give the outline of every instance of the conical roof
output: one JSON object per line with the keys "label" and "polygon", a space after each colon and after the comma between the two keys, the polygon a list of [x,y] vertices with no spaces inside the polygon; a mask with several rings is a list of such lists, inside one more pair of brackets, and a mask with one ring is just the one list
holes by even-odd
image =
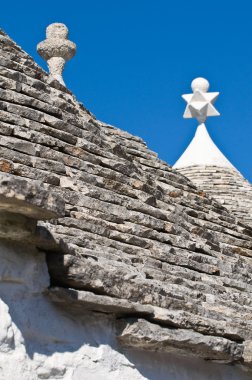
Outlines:
{"label": "conical roof", "polygon": [[212,196],[236,216],[244,223],[252,226],[252,186],[230,162],[215,144],[211,138],[204,124],[198,126],[195,136],[183,154],[176,162],[173,167],[192,181],[197,186]]}
{"label": "conical roof", "polygon": [[179,167],[177,170],[191,180],[197,186],[208,194],[213,197],[225,207],[243,223],[252,226],[252,185],[234,168],[217,166],[207,165],[193,165],[195,166]]}
{"label": "conical roof", "polygon": [[[0,32],[1,79],[0,146],[0,171],[13,178],[21,177],[25,181],[43,184],[45,188],[62,197],[65,202],[64,216],[54,221],[40,224],[54,240],[57,247],[50,250],[40,242],[40,246],[46,254],[51,283],[60,287],[47,290],[63,302],[69,297],[69,302],[79,303],[79,309],[87,306],[86,299],[92,297],[92,306],[110,313],[120,313],[120,318],[126,318],[126,309],[134,315],[134,319],[126,320],[128,332],[122,331],[118,337],[122,345],[145,350],[174,351],[179,354],[186,352],[202,358],[217,360],[224,362],[251,362],[250,343],[252,339],[251,317],[252,291],[252,229],[238,223],[235,217],[218,202],[201,191],[188,179],[159,159],[141,139],[97,120],[80,104],[66,87],[56,81],[49,81],[48,75],[4,33]],[[34,331],[27,321],[26,331]],[[67,292],[68,287],[76,290]]]}
{"label": "conical roof", "polygon": [[203,123],[198,126],[194,137],[189,145],[185,151],[174,165],[173,168],[175,169],[182,168],[190,166],[198,165],[213,166],[225,167],[234,169],[233,165],[229,161],[223,154],[215,144],[211,138],[206,128],[205,124]]}

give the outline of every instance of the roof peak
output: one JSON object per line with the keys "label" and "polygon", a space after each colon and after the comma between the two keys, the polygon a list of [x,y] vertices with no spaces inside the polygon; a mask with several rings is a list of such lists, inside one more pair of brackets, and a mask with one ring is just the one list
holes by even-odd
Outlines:
{"label": "roof peak", "polygon": [[174,165],[173,168],[179,168],[198,165],[202,166],[213,166],[226,167],[235,169],[235,168],[214,143],[209,134],[204,123],[201,123],[197,128],[195,135],[188,147]]}
{"label": "roof peak", "polygon": [[232,168],[236,170],[235,168],[222,153],[212,140],[204,124],[209,116],[218,116],[220,115],[214,106],[214,104],[220,92],[208,92],[210,84],[205,78],[199,77],[192,81],[191,86],[193,93],[183,95],[182,97],[187,103],[186,109],[184,113],[184,118],[196,118],[199,124],[194,137],[185,151],[172,168],[180,168],[192,166],[215,166]]}

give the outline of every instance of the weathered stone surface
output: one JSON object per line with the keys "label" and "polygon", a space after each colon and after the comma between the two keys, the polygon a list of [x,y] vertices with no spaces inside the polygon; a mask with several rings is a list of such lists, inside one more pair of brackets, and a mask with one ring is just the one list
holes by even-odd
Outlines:
{"label": "weathered stone surface", "polygon": [[168,326],[176,328],[191,329],[205,335],[215,335],[224,337],[234,341],[241,342],[245,339],[247,339],[247,332],[243,325],[242,321],[238,322],[233,320],[212,319],[209,317],[203,317],[199,315],[196,315],[191,312],[180,310],[173,310],[165,309],[153,306],[153,314],[150,319],[150,320],[163,326]]}
{"label": "weathered stone surface", "polygon": [[118,323],[118,339],[121,344],[126,347],[132,347],[143,350],[161,351],[172,353],[178,352],[185,355],[195,355],[209,360],[216,360],[224,362],[232,362],[241,359],[243,351],[243,346],[224,338],[215,337],[204,335],[197,333],[192,330],[174,329],[165,328],[142,319],[135,320],[120,320]]}
{"label": "weathered stone surface", "polygon": [[245,364],[252,366],[252,340],[248,340],[244,342],[244,344],[243,359]]}
{"label": "weathered stone surface", "polygon": [[38,53],[47,61],[50,73],[53,79],[55,79],[64,85],[64,82],[62,77],[62,73],[66,61],[72,58],[76,51],[76,45],[72,42],[68,40],[68,31],[67,27],[63,24],[59,23],[53,23],[48,26],[46,30],[46,40],[41,42],[37,47]]}
{"label": "weathered stone surface", "polygon": [[150,351],[131,350],[120,347],[116,339],[115,316],[99,312],[82,311],[77,313],[73,306],[63,302],[62,307],[54,304],[48,296],[48,287],[50,283],[44,253],[31,247],[0,240],[0,316],[0,380],[38,380],[47,379],[54,380],[58,379],[65,380],[112,380],[144,380],[148,379],[169,380],[203,380],[251,380],[251,375],[233,366],[214,363],[197,358],[188,358],[176,355]]}
{"label": "weathered stone surface", "polygon": [[27,217],[23,215],[18,214],[11,212],[0,212],[0,238],[5,239],[25,242],[27,241],[33,240],[36,228],[36,220]]}
{"label": "weathered stone surface", "polygon": [[74,289],[70,289],[55,287],[51,287],[48,292],[49,297],[56,303],[65,307],[71,308],[76,311],[82,313],[85,311],[96,311],[104,313],[111,313],[120,316],[130,315],[149,316],[153,315],[153,308],[149,306],[127,301],[128,300],[114,298],[106,296],[97,295],[91,292],[85,291],[79,291]]}
{"label": "weathered stone surface", "polygon": [[210,166],[188,166],[190,167],[180,168],[176,170],[181,173],[191,180],[196,185],[208,194],[216,199],[244,224],[247,225],[252,226],[252,186],[237,170],[233,168]]}
{"label": "weathered stone surface", "polygon": [[7,212],[18,214],[37,220],[57,218],[64,213],[64,200],[59,196],[47,191],[41,184],[34,182],[29,182],[25,179],[21,179],[9,174],[0,174],[0,210]]}
{"label": "weathered stone surface", "polygon": [[[56,81],[49,81],[46,73],[36,65],[34,61],[4,34],[0,32],[1,41],[0,50],[1,61],[0,66],[0,172],[9,173],[8,181],[0,183],[0,197],[2,210],[37,219],[59,218],[53,221],[40,222],[34,233],[37,246],[47,251],[47,261],[51,282],[54,286],[71,287],[77,296],[76,307],[89,305],[103,311],[105,307],[113,313],[116,307],[131,310],[129,305],[136,304],[139,313],[150,306],[154,307],[154,314],[144,316],[152,322],[167,326],[167,347],[175,340],[172,331],[178,331],[180,351],[186,349],[200,356],[199,347],[203,347],[204,357],[229,361],[243,360],[240,350],[244,341],[252,340],[252,228],[237,221],[236,216],[193,184],[189,179],[174,171],[154,153],[149,150],[141,139],[99,121],[78,103],[70,91]],[[82,291],[94,293],[88,302],[81,297]],[[191,349],[183,342],[186,335],[190,341]],[[66,302],[74,302],[68,294]],[[13,192],[9,193],[13,180]],[[146,329],[147,335],[153,330]]]}

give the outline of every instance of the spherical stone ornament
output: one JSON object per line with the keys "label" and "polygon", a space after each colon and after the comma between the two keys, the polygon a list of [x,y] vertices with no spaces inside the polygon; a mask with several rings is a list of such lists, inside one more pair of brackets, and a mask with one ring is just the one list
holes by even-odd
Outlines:
{"label": "spherical stone ornament", "polygon": [[193,80],[191,84],[192,91],[195,92],[196,90],[200,90],[202,92],[206,93],[208,90],[210,85],[208,81],[208,80],[204,79],[206,78],[199,77]]}
{"label": "spherical stone ornament", "polygon": [[68,29],[65,24],[59,23],[52,23],[54,24],[50,24],[46,29],[46,37],[47,39],[54,38],[58,38],[67,39],[68,37]]}
{"label": "spherical stone ornament", "polygon": [[65,85],[63,80],[62,75],[66,61],[70,60],[74,56],[76,52],[76,45],[72,42],[68,40],[68,28],[64,24],[58,23],[53,23],[47,27],[46,32],[46,39],[37,45],[37,51],[40,56],[46,60],[49,68],[50,78],[58,80],[61,84]]}

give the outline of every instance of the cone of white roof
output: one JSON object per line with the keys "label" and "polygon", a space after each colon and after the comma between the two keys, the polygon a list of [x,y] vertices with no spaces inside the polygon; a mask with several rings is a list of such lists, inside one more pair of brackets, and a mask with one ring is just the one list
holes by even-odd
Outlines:
{"label": "cone of white roof", "polygon": [[234,168],[232,164],[228,160],[222,153],[215,144],[208,133],[204,122],[198,126],[195,135],[191,142],[185,151],[172,168],[179,168],[198,165],[196,166],[212,166],[227,167]]}
{"label": "cone of white roof", "polygon": [[234,167],[222,153],[215,144],[208,133],[204,123],[209,116],[218,116],[220,115],[214,106],[214,104],[219,94],[218,92],[208,93],[209,83],[205,78],[195,78],[191,85],[193,92],[192,94],[187,94],[182,96],[187,103],[186,109],[184,113],[184,118],[196,118],[200,124],[197,129],[193,139],[185,151],[173,167],[176,168],[181,168],[191,166],[214,166],[234,168]]}

